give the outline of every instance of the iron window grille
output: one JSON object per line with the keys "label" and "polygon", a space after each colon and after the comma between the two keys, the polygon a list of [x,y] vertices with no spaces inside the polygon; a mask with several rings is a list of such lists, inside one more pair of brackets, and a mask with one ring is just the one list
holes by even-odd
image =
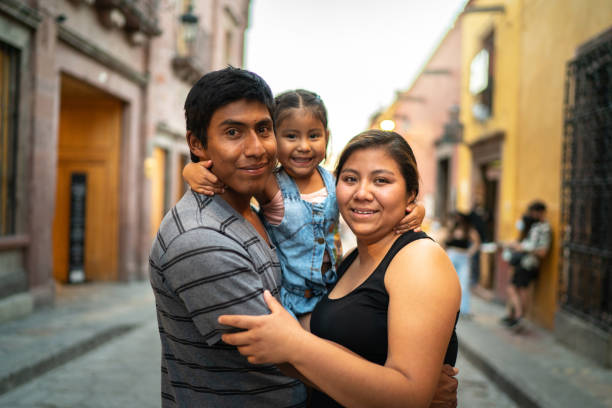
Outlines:
{"label": "iron window grille", "polygon": [[563,231],[560,296],[561,308],[607,331],[612,331],[612,29],[607,32],[579,48],[577,56],[567,64],[565,91],[561,211]]}

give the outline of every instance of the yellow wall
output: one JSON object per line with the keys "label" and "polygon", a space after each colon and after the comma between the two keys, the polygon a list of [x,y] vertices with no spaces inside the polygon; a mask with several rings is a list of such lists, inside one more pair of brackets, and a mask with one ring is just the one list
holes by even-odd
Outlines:
{"label": "yellow wall", "polygon": [[[505,5],[505,13],[496,12],[465,14],[463,22],[462,63],[461,120],[464,125],[464,140],[468,144],[496,131],[506,132],[502,154],[502,174],[499,196],[498,242],[517,238],[514,223],[529,203],[536,198],[544,200],[549,208],[548,217],[554,231],[553,247],[536,285],[532,316],[543,326],[552,328],[556,309],[560,246],[560,213],[561,149],[563,137],[563,106],[566,63],[572,58],[577,47],[612,25],[612,2],[608,0],[490,0],[473,1],[472,6]],[[493,106],[493,117],[484,124],[474,121],[471,110],[474,100],[468,89],[470,61],[481,48],[482,38],[495,26],[496,65]],[[459,169],[458,206],[466,210],[471,205],[470,176],[472,161],[469,148],[462,146]]]}
{"label": "yellow wall", "polygon": [[[513,198],[516,186],[516,131],[518,112],[518,81],[517,72],[519,64],[520,8],[522,1],[518,0],[494,1],[473,1],[472,6],[485,7],[489,5],[505,5],[505,12],[492,12],[465,14],[463,18],[462,61],[461,108],[461,121],[464,125],[464,141],[467,145],[501,130],[505,135],[502,152],[502,171],[500,183],[498,221],[498,240],[509,240],[515,237],[514,225],[518,210],[514,206]],[[492,117],[483,124],[474,118],[471,110],[476,99],[468,92],[470,65],[473,58],[482,48],[482,40],[491,30],[495,29],[495,61],[493,106]],[[472,203],[472,189],[470,184],[472,167],[472,160],[469,148],[465,144],[460,151],[459,167],[458,206],[460,210],[468,210]]]}
{"label": "yellow wall", "polygon": [[567,62],[573,58],[577,47],[608,28],[612,25],[612,2],[608,0],[532,0],[524,2],[522,18],[519,105],[519,117],[517,141],[520,164],[517,168],[517,192],[515,200],[519,208],[524,208],[533,198],[541,198],[549,206],[548,217],[554,232],[552,253],[542,270],[535,292],[534,317],[547,327],[552,327],[557,304],[559,260],[561,242],[560,235],[560,200],[563,129],[563,113],[564,87]]}

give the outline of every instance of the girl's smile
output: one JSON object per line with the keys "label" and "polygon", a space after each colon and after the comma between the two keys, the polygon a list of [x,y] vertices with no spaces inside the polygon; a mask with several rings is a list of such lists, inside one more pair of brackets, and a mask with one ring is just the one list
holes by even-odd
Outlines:
{"label": "girl's smile", "polygon": [[277,149],[278,159],[288,174],[297,181],[303,180],[307,180],[312,177],[319,177],[316,169],[318,165],[325,157],[328,133],[321,121],[306,108],[291,108],[291,113],[280,122],[277,126],[276,132],[277,136]]}

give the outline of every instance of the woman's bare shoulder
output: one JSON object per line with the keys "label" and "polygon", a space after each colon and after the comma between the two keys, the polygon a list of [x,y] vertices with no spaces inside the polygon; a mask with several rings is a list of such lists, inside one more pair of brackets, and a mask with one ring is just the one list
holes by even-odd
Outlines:
{"label": "woman's bare shoulder", "polygon": [[419,239],[407,245],[400,250],[393,259],[390,264],[385,277],[385,281],[389,286],[406,285],[410,286],[414,288],[432,285],[440,287],[446,286],[449,290],[459,290],[458,278],[453,266],[444,249],[437,243],[430,239]]}

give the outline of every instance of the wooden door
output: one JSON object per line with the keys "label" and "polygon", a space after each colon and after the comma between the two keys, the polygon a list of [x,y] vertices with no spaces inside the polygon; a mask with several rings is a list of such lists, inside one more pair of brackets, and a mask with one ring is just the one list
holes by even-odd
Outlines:
{"label": "wooden door", "polygon": [[118,230],[118,189],[119,145],[121,129],[122,102],[71,78],[63,77],[60,114],[55,216],[53,229],[54,275],[57,280],[64,282],[68,280],[69,258],[71,179],[72,173],[82,173],[86,175],[85,226],[84,243],[84,271],[86,280],[117,280]]}

